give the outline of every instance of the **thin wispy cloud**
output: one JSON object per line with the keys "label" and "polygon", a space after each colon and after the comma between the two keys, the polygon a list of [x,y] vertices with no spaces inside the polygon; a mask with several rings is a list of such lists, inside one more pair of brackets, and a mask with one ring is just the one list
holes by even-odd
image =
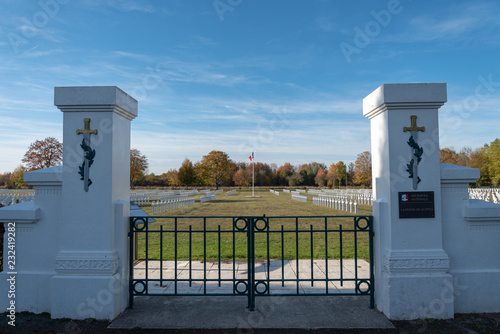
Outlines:
{"label": "thin wispy cloud", "polygon": [[490,2],[479,3],[471,2],[465,3],[454,3],[431,13],[424,13],[411,18],[403,31],[396,34],[389,34],[380,40],[388,42],[411,43],[420,42],[445,41],[446,43],[459,42],[475,39],[489,39],[490,33],[485,34],[485,31],[490,32],[490,29],[498,29],[500,25],[496,14],[500,11],[500,6],[498,3]]}
{"label": "thin wispy cloud", "polygon": [[126,11],[136,11],[148,13],[152,13],[154,10],[154,6],[146,0],[141,1],[131,0],[106,0],[106,4],[111,7],[121,10]]}

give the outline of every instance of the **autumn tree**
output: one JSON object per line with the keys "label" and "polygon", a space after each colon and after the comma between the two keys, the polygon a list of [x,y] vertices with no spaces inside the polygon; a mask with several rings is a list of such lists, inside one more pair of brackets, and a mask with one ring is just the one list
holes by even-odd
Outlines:
{"label": "autumn tree", "polygon": [[139,150],[135,149],[130,149],[130,183],[131,187],[132,187],[143,178],[148,168],[148,161],[146,156],[142,154]]}
{"label": "autumn tree", "polygon": [[229,158],[227,154],[221,151],[217,151],[213,150],[202,158],[201,164],[206,171],[208,178],[208,183],[216,186],[216,190],[221,185],[226,182],[231,181],[231,177],[235,166]]}
{"label": "autumn tree", "polygon": [[354,185],[354,172],[355,166],[353,162],[351,162],[347,165],[346,178],[346,186],[349,185]]}
{"label": "autumn tree", "polygon": [[179,179],[179,175],[178,171],[174,169],[170,169],[166,174],[167,174],[168,184],[170,186],[180,186],[181,184],[180,180]]}
{"label": "autumn tree", "polygon": [[334,163],[332,163],[329,168],[327,173],[326,180],[327,186],[331,188],[331,187],[335,187],[336,181],[337,181],[337,177],[336,164]]}
{"label": "autumn tree", "polygon": [[289,186],[293,187],[297,187],[302,185],[303,183],[303,176],[299,173],[295,173],[294,175],[289,178]]}
{"label": "autumn tree", "polygon": [[13,174],[9,172],[9,173],[0,174],[0,187],[9,189],[13,188],[13,185],[11,179],[11,174]]}
{"label": "autumn tree", "polygon": [[480,169],[480,179],[477,180],[477,183],[479,186],[483,185],[487,185],[491,184],[490,172],[489,167],[489,160],[486,154],[486,144],[485,147],[479,148],[471,152],[468,166],[466,167],[476,168]]}
{"label": "autumn tree", "polygon": [[26,169],[30,171],[39,169],[48,168],[54,166],[60,165],[62,163],[63,153],[63,149],[62,145],[56,138],[52,137],[48,137],[43,140],[37,140],[29,146],[28,150],[25,154],[22,162],[26,164]]}
{"label": "autumn tree", "polygon": [[342,184],[342,180],[345,180],[347,176],[347,171],[345,163],[343,161],[339,161],[336,165],[337,178],[339,181],[339,186],[343,185]]}
{"label": "autumn tree", "polygon": [[[271,167],[268,164],[260,162],[256,162],[255,164],[254,162],[253,170],[255,174],[254,177],[255,185],[258,186],[270,186],[272,181],[272,177],[273,175]],[[251,178],[251,173],[252,167],[250,166],[249,165],[247,169],[250,171],[250,176]]]}
{"label": "autumn tree", "polygon": [[310,186],[314,186],[315,184],[315,178],[319,170],[321,169],[325,170],[327,168],[324,164],[316,162],[311,162],[313,163],[306,164],[299,166],[298,171],[299,169],[299,173],[302,177],[302,185]]}
{"label": "autumn tree", "polygon": [[234,173],[233,177],[233,181],[234,181],[236,186],[250,186],[252,181],[252,174],[251,169],[239,169]]}
{"label": "autumn tree", "polygon": [[446,148],[440,149],[440,159],[441,163],[446,163],[480,169],[481,174],[481,178],[477,180],[477,185],[487,185],[491,184],[500,185],[500,139],[496,139],[489,144],[485,144],[484,147],[473,150],[469,147],[465,147],[458,154],[453,148]]}
{"label": "autumn tree", "polygon": [[327,176],[324,170],[320,168],[318,171],[316,176],[314,180],[315,180],[315,182],[319,187],[323,187],[325,185],[326,181],[326,176]]}
{"label": "autumn tree", "polygon": [[285,186],[289,184],[289,178],[293,175],[294,171],[295,171],[293,166],[289,163],[287,162],[282,166],[278,168],[275,174],[275,184]]}
{"label": "autumn tree", "polygon": [[11,177],[12,183],[15,187],[16,188],[20,188],[26,184],[24,181],[24,173],[26,172],[26,168],[24,166],[20,165],[12,172]]}
{"label": "autumn tree", "polygon": [[195,170],[193,165],[191,161],[190,160],[186,158],[179,169],[178,174],[178,178],[181,185],[183,185],[190,186],[195,184],[196,180]]}
{"label": "autumn tree", "polygon": [[494,185],[499,186],[500,184],[500,139],[497,138],[488,145],[485,145],[484,149],[485,151],[485,156],[488,161],[488,170],[491,181]]}
{"label": "autumn tree", "polygon": [[354,182],[359,185],[363,187],[370,188],[372,181],[372,167],[371,154],[368,150],[357,155],[357,158],[354,165]]}
{"label": "autumn tree", "polygon": [[196,179],[196,183],[198,186],[202,186],[210,184],[209,183],[209,178],[208,171],[205,167],[201,162],[196,162],[194,166],[194,170]]}

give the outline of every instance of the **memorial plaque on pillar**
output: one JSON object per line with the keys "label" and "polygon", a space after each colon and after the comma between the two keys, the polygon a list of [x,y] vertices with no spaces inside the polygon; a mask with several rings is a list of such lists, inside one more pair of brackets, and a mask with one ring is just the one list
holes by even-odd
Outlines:
{"label": "memorial plaque on pillar", "polygon": [[435,218],[434,193],[432,190],[427,192],[399,192],[399,218]]}

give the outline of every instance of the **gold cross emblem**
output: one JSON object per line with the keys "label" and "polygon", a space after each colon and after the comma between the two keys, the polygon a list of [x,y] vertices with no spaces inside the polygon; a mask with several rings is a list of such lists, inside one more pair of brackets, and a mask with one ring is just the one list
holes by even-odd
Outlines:
{"label": "gold cross emblem", "polygon": [[85,118],[84,121],[84,128],[83,130],[79,129],[75,130],[77,135],[82,134],[93,134],[97,135],[98,132],[97,129],[91,130],[90,127],[90,123],[91,119],[89,118]]}
{"label": "gold cross emblem", "polygon": [[415,115],[411,115],[411,127],[404,127],[403,130],[404,132],[411,131],[409,132],[418,131],[424,132],[425,131],[425,127],[417,127],[417,116]]}

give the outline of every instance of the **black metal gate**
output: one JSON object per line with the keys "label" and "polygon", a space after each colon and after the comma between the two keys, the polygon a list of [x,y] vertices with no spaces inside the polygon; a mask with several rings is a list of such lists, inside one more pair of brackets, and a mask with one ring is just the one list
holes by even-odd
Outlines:
{"label": "black metal gate", "polygon": [[374,305],[373,241],[372,216],[291,216],[283,217],[249,216],[189,217],[155,216],[155,222],[149,217],[130,217],[130,274],[129,279],[130,307],[133,307],[133,296],[175,296],[206,295],[218,296],[227,295],[248,297],[248,309],[255,309],[255,296],[370,295],[370,309]]}

